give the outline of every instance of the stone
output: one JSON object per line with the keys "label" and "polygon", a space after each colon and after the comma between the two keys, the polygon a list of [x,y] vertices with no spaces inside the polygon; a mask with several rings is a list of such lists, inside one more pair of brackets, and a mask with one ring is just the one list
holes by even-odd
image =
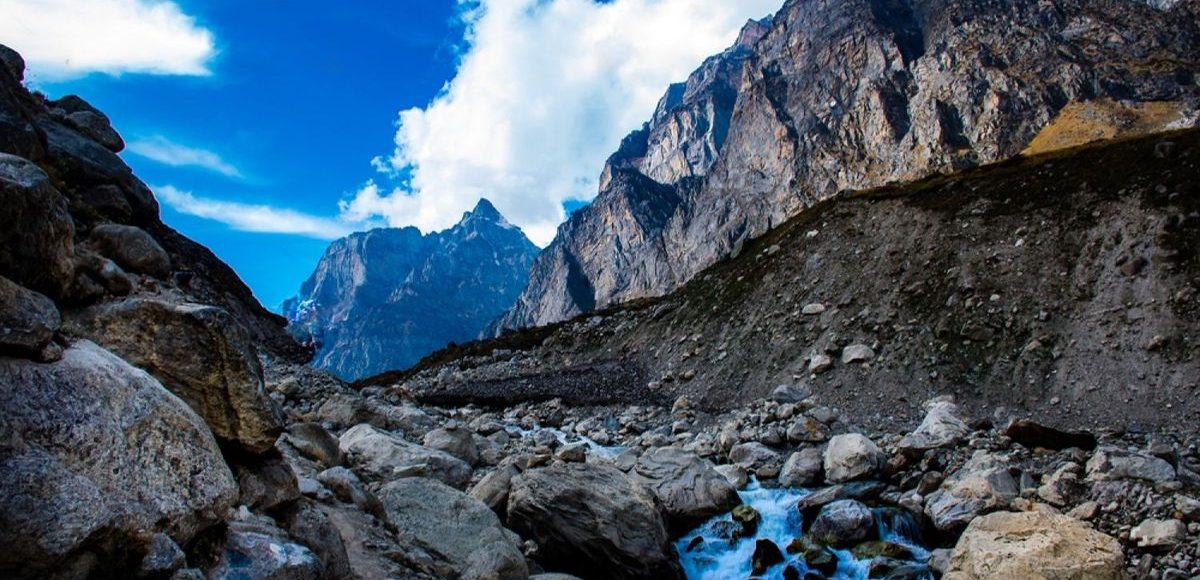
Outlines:
{"label": "stone", "polygon": [[735,537],[752,537],[756,534],[758,527],[761,522],[761,515],[754,507],[748,504],[740,504],[731,511],[731,518],[740,530]]}
{"label": "stone", "polygon": [[830,435],[830,428],[825,424],[808,415],[802,415],[794,421],[787,431],[787,437],[789,441],[799,443],[819,443],[828,440]]}
{"label": "stone", "polygon": [[873,349],[866,345],[858,344],[854,344],[845,347],[842,351],[842,356],[841,360],[843,364],[862,363],[868,362],[875,358],[876,354]]}
{"label": "stone", "polygon": [[651,450],[641,456],[630,473],[631,479],[641,484],[655,494],[661,503],[668,529],[673,535],[682,534],[716,515],[726,513],[741,502],[735,487],[717,471],[711,462],[692,453],[676,448],[664,447]]}
{"label": "stone", "polygon": [[168,576],[177,570],[183,568],[186,564],[186,556],[181,548],[167,535],[160,532],[152,535],[147,551],[140,564],[138,572],[141,577],[161,577]]}
{"label": "stone", "polygon": [[833,483],[839,483],[874,476],[880,471],[886,462],[886,458],[882,451],[868,438],[860,434],[842,434],[832,438],[824,451],[823,464],[826,480]]}
{"label": "stone", "polygon": [[1058,507],[1062,507],[1072,503],[1086,491],[1079,476],[1082,471],[1082,467],[1074,463],[1066,463],[1044,478],[1041,486],[1037,490],[1038,497],[1050,504]]}
{"label": "stone", "polygon": [[840,500],[830,503],[822,508],[807,531],[808,535],[820,543],[838,548],[845,548],[871,539],[878,534],[874,516],[870,508],[856,500]]}
{"label": "stone", "polygon": [[0,502],[0,576],[53,576],[56,569],[115,573],[118,568],[94,569],[126,556],[130,538],[161,531],[181,546],[218,522],[237,500],[237,486],[211,433],[197,414],[149,375],[88,341],[78,341],[64,351],[62,359],[49,365],[0,357],[0,383],[6,387],[0,402]]}
{"label": "stone", "polygon": [[808,369],[811,373],[820,374],[825,372],[833,367],[833,359],[829,356],[823,353],[816,353],[809,358]]}
{"label": "stone", "polygon": [[343,466],[336,466],[316,474],[317,481],[331,491],[341,501],[352,503],[364,511],[376,517],[382,521],[386,521],[387,516],[382,504],[376,495],[369,490],[353,472]]}
{"label": "stone", "polygon": [[285,533],[274,526],[258,522],[234,521],[226,532],[224,541],[217,560],[208,571],[208,578],[250,578],[266,580],[320,580],[323,576],[323,566],[317,556],[308,548],[288,539]]}
{"label": "stone", "polygon": [[811,389],[803,385],[787,384],[776,386],[769,398],[773,401],[781,403],[798,403],[803,401],[812,396]]}
{"label": "stone", "polygon": [[1155,519],[1146,519],[1130,530],[1129,536],[1140,548],[1171,548],[1184,541],[1187,535],[1187,527],[1182,521],[1171,519],[1167,520]]}
{"label": "stone", "polygon": [[423,445],[429,448],[443,451],[460,459],[470,465],[475,465],[479,460],[479,451],[472,434],[468,429],[454,427],[456,428],[440,428],[429,431],[423,439]]}
{"label": "stone", "polygon": [[1176,510],[1182,514],[1186,518],[1193,521],[1200,521],[1200,500],[1184,495],[1177,495],[1175,499],[1175,504]]}
{"label": "stone", "polygon": [[569,462],[581,462],[586,461],[589,447],[586,443],[572,443],[560,447],[555,453],[555,457],[562,461]]}
{"label": "stone", "polygon": [[291,445],[302,455],[327,467],[339,466],[343,460],[339,440],[318,423],[294,423],[287,426],[285,440]]}
{"label": "stone", "polygon": [[379,429],[369,424],[360,424],[346,431],[340,438],[340,445],[350,464],[369,478],[380,481],[389,481],[397,478],[420,477],[430,477],[456,488],[463,489],[470,479],[471,467],[460,459],[439,450],[431,449],[409,442],[398,436]]}
{"label": "stone", "polygon": [[168,276],[171,271],[171,261],[169,255],[150,234],[138,227],[118,224],[105,224],[94,227],[89,235],[89,242],[98,253],[113,260],[124,269],[131,272],[150,275],[160,279]]}
{"label": "stone", "polygon": [[728,456],[730,461],[745,468],[750,469],[765,465],[776,463],[779,461],[779,453],[768,447],[758,442],[748,442],[735,445],[730,450]]}
{"label": "stone", "polygon": [[68,125],[115,153],[124,149],[125,143],[118,133],[114,130],[108,118],[97,111],[78,111],[65,115],[64,119]]}
{"label": "stone", "polygon": [[240,494],[240,503],[258,511],[270,511],[297,500],[300,496],[297,478],[291,467],[279,452],[273,451],[252,457],[231,457],[228,461],[238,483]]}
{"label": "stone", "polygon": [[4,45],[0,44],[0,62],[11,76],[18,82],[24,81],[25,62],[21,55],[16,51]]}
{"label": "stone", "polygon": [[1011,422],[1004,431],[1004,435],[1016,442],[1030,449],[1041,448],[1055,450],[1061,450],[1069,448],[1076,448],[1088,451],[1095,449],[1097,443],[1094,435],[1084,432],[1068,432],[1041,425],[1030,420],[1020,419]]}
{"label": "stone", "polygon": [[538,558],[546,567],[586,577],[600,577],[622,580],[682,577],[665,525],[658,511],[654,495],[614,468],[600,465],[570,463],[529,470],[514,478],[508,502],[508,523],[515,531],[537,542],[539,549]]}
{"label": "stone", "polygon": [[5,353],[34,358],[39,358],[50,343],[61,324],[60,314],[54,303],[44,295],[25,288],[0,275],[0,353]]}
{"label": "stone", "polygon": [[520,473],[520,469],[515,464],[509,463],[501,465],[481,478],[469,491],[470,496],[480,501],[502,517],[506,515],[508,497],[511,487],[512,479]]}
{"label": "stone", "polygon": [[504,528],[496,514],[481,502],[440,482],[424,478],[406,478],[387,483],[378,492],[391,521],[401,533],[410,535],[419,547],[449,568],[445,576],[468,579],[524,580],[529,574],[525,559],[517,542]]}
{"label": "stone", "polygon": [[1097,449],[1086,465],[1087,479],[1094,481],[1104,481],[1124,479],[1137,479],[1155,482],[1167,482],[1176,480],[1176,472],[1173,466],[1163,459],[1145,454],[1131,452],[1112,447],[1102,447]]}
{"label": "stone", "polygon": [[312,502],[307,500],[302,500],[284,509],[279,517],[279,521],[290,537],[307,547],[315,554],[322,568],[321,578],[336,579],[352,577],[352,572],[349,557],[341,534],[328,515]]}
{"label": "stone", "polygon": [[900,450],[921,452],[926,450],[953,446],[961,442],[970,434],[971,430],[959,416],[959,410],[952,400],[939,398],[930,401],[925,404],[926,416],[916,430],[903,438],[897,445]]}
{"label": "stone", "polygon": [[1087,579],[1092,580],[1121,580],[1125,578],[1124,556],[1118,541],[1072,518],[1042,511],[1026,512],[999,512],[983,516],[971,522],[962,535],[952,553],[944,580],[969,580],[991,578],[1019,578],[1033,580]]}
{"label": "stone", "polygon": [[821,451],[817,448],[811,447],[792,453],[784,463],[779,475],[779,482],[782,486],[799,488],[812,486],[820,482],[823,468],[823,459]]}
{"label": "stone", "polygon": [[755,548],[751,560],[752,564],[751,568],[752,574],[756,576],[764,573],[770,568],[785,561],[783,553],[775,543],[768,539],[758,539],[755,544]]}
{"label": "stone", "polygon": [[131,297],[119,301],[101,304],[74,314],[70,321],[83,334],[135,365],[148,371],[202,416],[214,435],[256,454],[272,449],[282,430],[282,413],[277,403],[267,395],[256,347],[248,332],[229,312],[217,307],[191,303],[175,303],[155,298]]}
{"label": "stone", "polygon": [[805,315],[818,315],[823,313],[826,311],[826,307],[822,304],[818,303],[811,303],[806,305],[802,308],[801,313]]}
{"label": "stone", "polygon": [[926,501],[925,512],[937,529],[945,531],[960,528],[982,514],[1007,507],[1009,503],[1019,495],[1019,487],[1010,470],[1010,461],[1005,457],[979,449],[964,466],[946,478],[941,488],[928,496]]}
{"label": "stone", "polygon": [[74,223],[67,209],[67,200],[51,183],[46,173],[30,160],[0,152],[0,206],[5,210],[0,216],[0,274],[25,287],[57,299],[64,296],[74,277],[75,232]]}

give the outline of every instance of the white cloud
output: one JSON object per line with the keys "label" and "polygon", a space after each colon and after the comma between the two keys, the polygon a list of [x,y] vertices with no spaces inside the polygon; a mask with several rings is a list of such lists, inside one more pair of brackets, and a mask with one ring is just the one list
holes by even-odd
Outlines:
{"label": "white cloud", "polygon": [[195,196],[190,192],[182,191],[170,185],[160,185],[151,188],[159,199],[181,213],[221,222],[236,230],[263,233],[292,234],[330,240],[345,236],[357,230],[356,225],[337,220],[307,214],[293,210],[261,205],[240,203]]}
{"label": "white cloud", "polygon": [[148,138],[136,140],[127,145],[127,150],[132,153],[160,163],[175,167],[188,166],[200,167],[233,178],[242,178],[243,176],[239,169],[225,161],[217,154],[211,151],[187,146],[173,142],[163,136],[154,136]]}
{"label": "white cloud", "polygon": [[1,0],[0,5],[0,41],[21,53],[29,65],[31,78],[53,80],[72,78],[96,72],[117,75],[124,73],[195,75],[210,75],[208,63],[216,54],[212,33],[198,24],[173,1],[163,0]]}
{"label": "white cloud", "polygon": [[450,226],[481,197],[489,198],[511,221],[522,227],[534,242],[543,245],[552,239],[556,226],[565,218],[561,202],[594,197],[603,162],[626,134],[647,120],[669,83],[682,80],[706,58],[732,44],[746,19],[763,17],[778,7],[781,0],[613,0],[602,3],[591,0],[460,0],[465,9],[468,44],[455,77],[427,107],[400,112],[395,152],[382,163],[393,172],[408,170],[411,179],[389,190],[371,181],[342,206],[343,216],[357,220],[379,215],[393,225],[416,225],[426,232]]}

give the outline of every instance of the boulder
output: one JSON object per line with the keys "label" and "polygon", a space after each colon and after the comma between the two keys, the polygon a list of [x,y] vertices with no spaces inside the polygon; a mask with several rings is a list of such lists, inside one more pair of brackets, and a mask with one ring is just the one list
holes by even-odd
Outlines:
{"label": "boulder", "polygon": [[803,385],[786,384],[777,386],[770,395],[770,400],[781,403],[798,403],[803,401],[812,396],[811,389]]}
{"label": "boulder", "polygon": [[333,467],[341,464],[343,459],[338,438],[329,433],[324,427],[316,423],[295,423],[288,426],[284,439],[290,444],[302,455],[327,467]]}
{"label": "boulder", "polygon": [[843,364],[849,364],[861,362],[865,363],[875,358],[876,354],[872,348],[866,345],[860,344],[853,344],[843,348],[841,360]]}
{"label": "boulder", "polygon": [[654,493],[661,503],[669,531],[674,535],[682,534],[715,515],[725,513],[741,503],[736,488],[722,475],[717,471],[711,462],[693,453],[676,448],[665,447],[652,450],[641,456],[630,473],[632,478]]}
{"label": "boulder", "polygon": [[826,448],[823,461],[826,480],[833,483],[837,483],[875,476],[886,462],[886,456],[870,439],[860,434],[844,434],[833,437]]}
{"label": "boulder", "polygon": [[436,479],[461,490],[468,482],[471,474],[471,467],[461,460],[442,451],[431,449],[406,441],[401,437],[367,424],[360,424],[346,431],[340,438],[340,446],[350,463],[365,476],[380,481],[411,477],[428,477]]}
{"label": "boulder", "polygon": [[508,502],[508,522],[513,529],[539,545],[539,559],[549,568],[587,577],[602,577],[616,580],[681,578],[681,574],[666,528],[657,508],[654,494],[633,482],[617,469],[603,465],[571,463],[529,470],[514,478]]}
{"label": "boulder", "polygon": [[315,504],[308,500],[302,500],[283,510],[279,517],[279,521],[290,537],[309,548],[317,556],[322,568],[322,577],[332,579],[351,578],[351,567],[345,544],[339,531],[326,514]]}
{"label": "boulder", "polygon": [[792,453],[784,463],[779,476],[779,484],[786,487],[805,487],[813,485],[820,481],[823,467],[823,459],[820,449],[809,447]]}
{"label": "boulder", "polygon": [[364,511],[375,516],[382,521],[386,521],[386,512],[377,496],[367,489],[358,477],[351,471],[344,467],[338,466],[323,471],[316,476],[318,482],[330,490],[336,497],[342,501],[354,504]]}
{"label": "boulder", "polygon": [[929,401],[925,404],[926,414],[925,418],[915,431],[901,439],[897,447],[902,450],[920,452],[932,449],[952,446],[964,440],[971,430],[960,417],[958,408],[951,399],[940,398]]}
{"label": "boulder", "polygon": [[151,235],[140,228],[133,226],[113,224],[105,224],[94,227],[89,235],[89,241],[98,253],[113,260],[126,271],[154,276],[161,279],[167,277],[171,271],[171,263],[169,255]]}
{"label": "boulder", "polygon": [[1001,578],[1018,578],[1032,580],[1121,580],[1125,578],[1124,556],[1118,541],[1073,518],[1041,511],[1026,512],[998,512],[975,519],[966,529],[954,549],[944,580],[967,580]]}
{"label": "boulder", "polygon": [[470,465],[475,465],[479,459],[479,452],[472,433],[466,429],[454,427],[433,429],[423,437],[423,446],[442,451],[460,459]]}
{"label": "boulder", "polygon": [[246,329],[225,310],[210,306],[186,303],[178,304],[154,298],[129,297],[120,301],[94,306],[76,314],[70,320],[85,335],[152,374],[199,413],[217,437],[235,444],[252,453],[261,453],[271,449],[282,430],[282,414],[277,404],[267,395],[257,351]]}
{"label": "boulder", "polygon": [[788,428],[787,435],[788,440],[797,443],[816,443],[823,442],[829,439],[830,433],[829,427],[825,424],[808,415],[802,415],[795,420],[792,425]]}
{"label": "boulder", "polygon": [[1146,519],[1130,530],[1130,539],[1136,542],[1140,548],[1172,548],[1185,540],[1188,530],[1186,525],[1182,521],[1171,519],[1166,520],[1152,519]]}
{"label": "boulder", "polygon": [[50,577],[54,570],[71,569],[83,577],[92,566],[95,573],[115,574],[133,546],[132,538],[161,531],[181,546],[220,520],[238,498],[237,486],[210,432],[198,415],[151,376],[88,341],[79,341],[65,351],[61,360],[52,364],[39,364],[23,360],[0,358],[0,383],[6,387],[0,401],[0,501],[0,577]]}
{"label": "boulder", "polygon": [[293,502],[300,497],[297,477],[290,466],[277,450],[259,455],[247,457],[240,454],[231,454],[228,461],[238,483],[240,494],[239,502],[257,511],[272,510]]}
{"label": "boulder", "polygon": [[208,571],[208,578],[221,579],[242,578],[260,580],[320,580],[324,578],[325,567],[315,553],[308,548],[289,539],[285,533],[267,521],[233,521],[226,533],[215,563]]}
{"label": "boulder", "polygon": [[818,514],[807,531],[808,535],[820,543],[838,548],[844,548],[873,538],[878,534],[873,512],[866,505],[854,500],[839,500],[824,506]]}
{"label": "boulder", "polygon": [[4,45],[0,44],[0,63],[16,82],[20,82],[24,80],[25,63],[23,57],[16,51]]}
{"label": "boulder", "polygon": [[1009,460],[1005,457],[981,450],[976,452],[964,466],[947,478],[939,489],[928,496],[925,507],[925,513],[939,530],[950,530],[960,528],[970,522],[978,516],[987,512],[1005,508],[1019,493],[1018,483],[1011,472]]}
{"label": "boulder", "polygon": [[104,115],[96,111],[79,111],[67,114],[63,118],[66,123],[79,132],[92,139],[111,151],[118,152],[124,149],[125,143],[118,133],[114,130],[109,119]]}
{"label": "boulder", "polygon": [[0,353],[12,354],[29,357],[39,357],[50,344],[61,323],[60,314],[54,303],[44,295],[25,288],[0,275]]}
{"label": "boulder", "polygon": [[1104,481],[1126,479],[1137,479],[1155,482],[1172,481],[1176,479],[1176,472],[1173,466],[1165,460],[1151,455],[1127,451],[1112,447],[1102,447],[1097,449],[1086,465],[1087,478],[1094,481]]}
{"label": "boulder", "polygon": [[483,477],[471,488],[469,495],[485,504],[496,513],[502,515],[506,514],[508,497],[511,487],[511,480],[520,473],[520,469],[511,463],[501,465]]}
{"label": "boulder", "polygon": [[528,577],[528,570],[518,542],[502,526],[497,516],[487,506],[461,492],[434,480],[423,478],[405,478],[389,483],[379,490],[379,496],[385,507],[390,520],[401,533],[411,536],[416,544],[448,568],[443,574],[450,577],[469,579],[523,580]]}
{"label": "boulder", "polygon": [[1087,451],[1095,449],[1097,442],[1094,435],[1084,432],[1068,432],[1041,425],[1033,421],[1024,419],[1019,419],[1011,422],[1004,431],[1004,435],[1016,442],[1030,449],[1041,448],[1055,450],[1060,450],[1070,448],[1077,448]]}
{"label": "boulder", "polygon": [[186,565],[186,556],[182,549],[168,536],[162,533],[156,533],[151,536],[146,553],[142,559],[138,569],[138,576],[143,577],[166,577]]}
{"label": "boulder", "polygon": [[728,455],[730,462],[748,469],[752,469],[766,465],[779,464],[779,453],[769,447],[758,442],[748,442],[734,445],[730,450]]}
{"label": "boulder", "polygon": [[740,489],[746,485],[750,479],[746,469],[740,466],[732,464],[723,464],[716,466],[715,470],[719,473],[736,489]]}
{"label": "boulder", "polygon": [[74,224],[68,211],[66,199],[53,187],[47,174],[32,161],[0,152],[0,206],[5,209],[0,215],[0,274],[21,285],[56,298],[62,298],[72,282],[74,274]]}

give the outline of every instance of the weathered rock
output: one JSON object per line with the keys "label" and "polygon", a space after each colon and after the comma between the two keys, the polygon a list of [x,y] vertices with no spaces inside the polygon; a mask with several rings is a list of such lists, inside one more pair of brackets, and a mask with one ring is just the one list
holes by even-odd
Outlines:
{"label": "weathered rock", "polygon": [[59,311],[50,299],[41,294],[25,288],[0,275],[0,353],[40,358],[42,353],[50,343],[61,324]]}
{"label": "weathered rock", "polygon": [[669,531],[676,535],[687,531],[715,515],[727,512],[741,502],[736,489],[716,470],[712,463],[692,453],[675,448],[665,447],[652,450],[642,455],[630,473],[631,477],[654,493],[661,502]]}
{"label": "weathered rock", "polygon": [[843,364],[861,363],[868,362],[876,357],[876,353],[872,348],[866,345],[858,344],[853,344],[845,347],[842,351],[841,360]]}
{"label": "weathered rock", "polygon": [[1187,527],[1183,522],[1176,520],[1147,519],[1130,530],[1130,539],[1136,542],[1139,547],[1146,548],[1171,548],[1185,540],[1187,533]]}
{"label": "weathered rock", "polygon": [[752,469],[766,465],[775,464],[780,460],[779,453],[763,444],[756,442],[749,442],[736,445],[732,447],[728,455],[731,462],[751,470]]}
{"label": "weathered rock", "polygon": [[802,415],[788,428],[787,437],[789,441],[801,443],[818,443],[828,440],[830,435],[830,428],[825,424],[808,415]]}
{"label": "weathered rock", "polygon": [[382,521],[386,521],[386,512],[381,502],[376,495],[369,490],[354,473],[345,467],[337,466],[319,473],[316,477],[319,482],[333,492],[338,499],[353,504]]}
{"label": "weathered rock", "polygon": [[499,519],[487,506],[463,493],[434,480],[422,478],[405,478],[389,483],[380,489],[379,495],[393,524],[401,531],[412,536],[417,544],[447,566],[451,576],[469,579],[523,580],[529,576],[526,562],[517,543],[501,525]]}
{"label": "weathered rock", "polygon": [[54,188],[45,172],[30,160],[0,152],[0,205],[5,209],[0,218],[0,274],[23,286],[46,294],[53,298],[62,298],[73,279],[74,271],[74,224],[68,212],[66,199]]}
{"label": "weathered rock", "polygon": [[736,489],[740,489],[748,483],[749,477],[746,469],[738,465],[730,464],[717,465],[715,469],[719,473]]}
{"label": "weathered rock", "polygon": [[1155,482],[1175,481],[1176,475],[1174,467],[1163,459],[1149,455],[1126,451],[1112,447],[1100,447],[1086,463],[1086,470],[1088,479],[1096,481],[1127,479],[1140,479]]}
{"label": "weathered rock", "polygon": [[472,433],[468,430],[460,428],[437,428],[426,434],[423,440],[423,446],[443,451],[464,461],[469,465],[475,465],[479,459],[478,447],[474,441]]}
{"label": "weathered rock", "polygon": [[0,44],[0,62],[14,79],[18,82],[24,81],[25,62],[23,58],[19,53],[7,46]]}
{"label": "weathered rock", "polygon": [[539,544],[539,558],[550,568],[584,576],[624,579],[679,578],[680,574],[665,526],[658,512],[653,494],[631,481],[615,468],[591,464],[558,464],[542,469],[531,469],[514,478],[508,502],[508,522],[512,528]]}
{"label": "weathered rock", "polygon": [[751,560],[751,570],[753,575],[760,575],[764,573],[771,567],[784,562],[785,559],[782,552],[776,544],[768,539],[758,539],[755,544],[755,548]]}
{"label": "weathered rock", "polygon": [[509,463],[500,466],[480,479],[469,492],[470,496],[482,502],[499,515],[506,516],[508,497],[511,488],[512,478],[516,477],[520,472],[516,465]]}
{"label": "weathered rock", "polygon": [[293,423],[287,427],[285,438],[302,455],[327,467],[333,467],[341,464],[343,459],[338,439],[318,423]]}
{"label": "weathered rock", "polygon": [[90,342],[80,341],[64,351],[62,360],[50,365],[0,357],[0,383],[7,389],[0,406],[0,526],[0,576],[21,578],[49,575],[57,569],[112,573],[121,569],[130,538],[146,532],[161,531],[182,545],[219,520],[237,499],[237,486],[211,434],[198,415],[151,377]]}
{"label": "weathered rock", "polygon": [[118,224],[104,224],[95,227],[89,234],[89,242],[100,254],[111,259],[127,271],[163,278],[170,274],[171,264],[169,255],[150,234],[138,227]]}
{"label": "weathered rock", "polygon": [[111,123],[107,117],[98,111],[92,110],[78,111],[64,115],[65,122],[78,131],[91,138],[113,152],[119,152],[124,149],[125,143],[118,133],[112,128]]}
{"label": "weathered rock", "polygon": [[1124,559],[1120,545],[1115,539],[1094,530],[1075,519],[1042,511],[1016,513],[1002,512],[983,516],[971,522],[956,545],[944,578],[948,580],[968,580],[990,578],[1018,578],[1036,580],[1086,579],[1091,580],[1120,580],[1125,578]]}
{"label": "weathered rock", "polygon": [[970,433],[970,429],[960,417],[958,408],[952,400],[938,398],[925,403],[926,415],[922,422],[914,432],[904,437],[897,445],[900,450],[919,451],[951,446],[960,442]]}
{"label": "weathered rock", "polygon": [[332,580],[351,577],[351,566],[344,542],[338,530],[327,515],[313,503],[307,500],[302,500],[285,509],[279,517],[280,523],[291,537],[310,549],[316,556],[320,563],[322,570],[321,577]]}
{"label": "weathered rock", "polygon": [[346,431],[340,438],[340,446],[350,463],[363,474],[376,480],[387,481],[398,478],[419,477],[431,477],[456,488],[462,488],[470,481],[471,467],[461,460],[444,452],[411,443],[398,436],[378,429],[368,424],[360,424]]}
{"label": "weathered rock", "polygon": [[825,449],[823,463],[826,481],[837,483],[868,477],[877,473],[887,461],[882,451],[868,438],[860,434],[845,434],[833,437]]}
{"label": "weathered rock", "polygon": [[101,304],[77,313],[71,320],[85,335],[155,376],[200,414],[217,437],[237,444],[255,454],[271,449],[282,430],[282,416],[279,407],[266,393],[256,349],[245,328],[226,311],[215,307],[189,303],[177,304],[158,299],[133,297],[116,302]]}
{"label": "weathered rock", "polygon": [[367,399],[356,393],[340,393],[327,399],[318,409],[316,413],[319,420],[329,422],[336,426],[348,428],[361,423],[369,423],[379,428],[402,432],[406,437],[418,440],[423,439],[424,435],[437,426],[436,422],[419,408],[407,405],[394,406],[381,404],[376,401]]}
{"label": "weathered rock", "polygon": [[812,396],[812,390],[802,385],[786,384],[777,387],[771,392],[770,400],[781,403],[798,403],[803,401]]}
{"label": "weathered rock", "polygon": [[1011,472],[1008,458],[978,450],[965,465],[946,479],[941,488],[928,496],[924,512],[939,530],[951,530],[965,525],[981,514],[1006,507],[1019,493],[1019,487]]}
{"label": "weathered rock", "polygon": [[753,537],[756,533],[759,526],[762,520],[761,515],[754,507],[748,504],[742,504],[734,508],[731,512],[731,517],[739,530],[732,539],[739,537]]}
{"label": "weathered rock", "polygon": [[229,462],[239,486],[240,492],[240,503],[258,511],[270,511],[295,501],[300,497],[297,478],[291,467],[277,450],[255,456],[245,457],[238,455],[229,458]]}
{"label": "weathered rock", "polygon": [[1068,432],[1041,425],[1030,420],[1021,419],[1012,421],[1005,430],[1004,435],[1030,449],[1041,448],[1056,450],[1061,450],[1073,447],[1089,451],[1096,448],[1096,439],[1094,435],[1084,432]]}
{"label": "weathered rock", "polygon": [[1054,506],[1062,507],[1072,503],[1084,493],[1085,489],[1079,476],[1082,471],[1082,467],[1075,463],[1066,463],[1051,474],[1043,479],[1042,485],[1038,488],[1037,493],[1041,499]]}
{"label": "weathered rock", "polygon": [[820,481],[823,468],[823,460],[821,452],[818,448],[809,447],[791,454],[783,465],[779,475],[779,484],[788,487],[805,487],[813,485]]}
{"label": "weathered rock", "polygon": [[871,539],[877,532],[873,513],[869,507],[855,500],[839,500],[824,506],[813,521],[807,532],[811,537],[824,544],[841,548]]}
{"label": "weathered rock", "polygon": [[273,525],[258,521],[248,522],[234,521],[226,532],[225,539],[216,562],[208,571],[208,578],[250,578],[266,580],[321,580],[324,576],[324,567],[316,555],[309,549],[288,539],[285,533]]}
{"label": "weathered rock", "polygon": [[162,533],[155,533],[150,539],[146,553],[141,562],[137,574],[144,577],[166,577],[186,565],[186,556],[182,549],[168,536]]}

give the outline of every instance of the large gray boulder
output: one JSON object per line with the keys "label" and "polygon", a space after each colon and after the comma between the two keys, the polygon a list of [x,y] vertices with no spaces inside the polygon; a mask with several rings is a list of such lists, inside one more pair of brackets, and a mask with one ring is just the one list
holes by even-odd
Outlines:
{"label": "large gray boulder", "polygon": [[632,477],[655,494],[662,504],[667,524],[672,534],[681,534],[715,515],[725,513],[741,503],[736,489],[715,467],[711,462],[693,453],[672,447],[664,447],[649,451],[640,457],[631,472]]}
{"label": "large gray boulder", "polygon": [[118,224],[103,224],[94,228],[89,235],[90,242],[100,254],[111,259],[127,271],[163,278],[170,274],[171,264],[169,255],[150,234],[138,227]]}
{"label": "large gray boulder", "polygon": [[326,578],[325,567],[317,555],[307,547],[293,541],[270,521],[263,518],[254,518],[248,521],[234,521],[227,530],[215,564],[208,570],[208,579],[299,580],[322,580]]}
{"label": "large gray boulder", "polygon": [[529,470],[515,477],[508,498],[508,523],[515,530],[539,544],[539,558],[547,569],[559,570],[585,577],[601,577],[615,580],[679,578],[681,574],[653,494],[614,468],[595,464],[570,463]]}
{"label": "large gray boulder", "polygon": [[0,274],[22,285],[56,298],[62,297],[71,283],[74,275],[74,224],[67,210],[67,201],[51,183],[46,173],[31,161],[12,155],[0,153],[0,217]]}
{"label": "large gray boulder", "polygon": [[1172,481],[1176,479],[1176,470],[1171,464],[1160,458],[1151,455],[1123,450],[1113,447],[1102,447],[1097,449],[1086,465],[1087,478],[1094,481],[1137,479],[1155,482]]}
{"label": "large gray boulder", "polygon": [[442,451],[428,448],[409,442],[399,436],[364,423],[351,428],[340,437],[341,450],[360,474],[377,481],[389,481],[397,478],[424,477],[436,479],[455,488],[462,489],[470,481],[471,467],[461,460]]}
{"label": "large gray boulder", "polygon": [[479,452],[471,431],[462,428],[452,427],[434,429],[425,435],[423,439],[423,446],[443,451],[460,459],[470,465],[475,465],[479,459]]}
{"label": "large gray boulder", "polygon": [[932,449],[951,446],[960,442],[970,433],[970,429],[960,417],[959,409],[952,400],[945,398],[938,398],[925,403],[927,414],[922,422],[915,431],[903,438],[897,445],[899,449],[917,452]]}
{"label": "large gray boulder", "polygon": [[818,448],[811,447],[792,453],[784,463],[779,475],[779,483],[786,487],[804,487],[813,485],[819,482],[821,477],[823,466],[822,454]]}
{"label": "large gray boulder", "polygon": [[212,435],[199,416],[152,377],[88,341],[79,341],[65,351],[61,360],[50,365],[0,357],[0,382],[6,393],[0,400],[0,543],[0,578],[47,577],[57,570],[73,570],[79,577],[94,573],[115,574],[130,551],[138,551],[138,538],[162,531],[181,546],[224,517],[237,498],[238,489]]}
{"label": "large gray boulder", "polygon": [[516,536],[504,529],[495,513],[479,501],[437,481],[425,478],[404,478],[381,487],[379,494],[390,520],[402,534],[409,535],[419,547],[429,553],[442,566],[441,575],[455,578],[489,580],[523,580],[528,577],[528,570]]}
{"label": "large gray boulder", "polygon": [[1017,578],[1033,580],[1087,579],[1092,580],[1120,580],[1126,578],[1123,552],[1117,540],[1093,529],[1075,518],[1041,511],[1018,512],[1002,512],[983,516],[972,521],[960,538],[951,556],[949,569],[943,577],[947,580],[979,580],[997,578]]}
{"label": "large gray boulder", "polygon": [[0,275],[0,353],[4,353],[40,357],[42,352],[51,342],[61,323],[60,314],[53,302],[44,295],[25,288]]}
{"label": "large gray boulder", "polygon": [[830,503],[822,508],[808,530],[807,534],[823,544],[841,548],[847,547],[871,539],[877,532],[873,511],[863,503],[853,500],[841,500]]}
{"label": "large gray boulder", "polygon": [[132,297],[120,301],[98,305],[77,313],[71,319],[81,333],[155,376],[200,414],[217,437],[236,444],[253,453],[261,453],[271,449],[282,430],[282,414],[277,404],[267,395],[257,351],[246,329],[225,310],[211,306],[188,303],[179,304],[153,298]]}
{"label": "large gray boulder", "polygon": [[1010,470],[1010,463],[1006,457],[981,450],[976,452],[968,462],[944,481],[941,488],[929,495],[926,502],[925,513],[939,530],[960,529],[981,514],[1005,508],[1019,493],[1019,487]]}
{"label": "large gray boulder", "polygon": [[823,463],[826,478],[829,482],[837,483],[859,479],[876,475],[886,462],[886,456],[869,438],[860,434],[846,434],[833,437],[826,448]]}

